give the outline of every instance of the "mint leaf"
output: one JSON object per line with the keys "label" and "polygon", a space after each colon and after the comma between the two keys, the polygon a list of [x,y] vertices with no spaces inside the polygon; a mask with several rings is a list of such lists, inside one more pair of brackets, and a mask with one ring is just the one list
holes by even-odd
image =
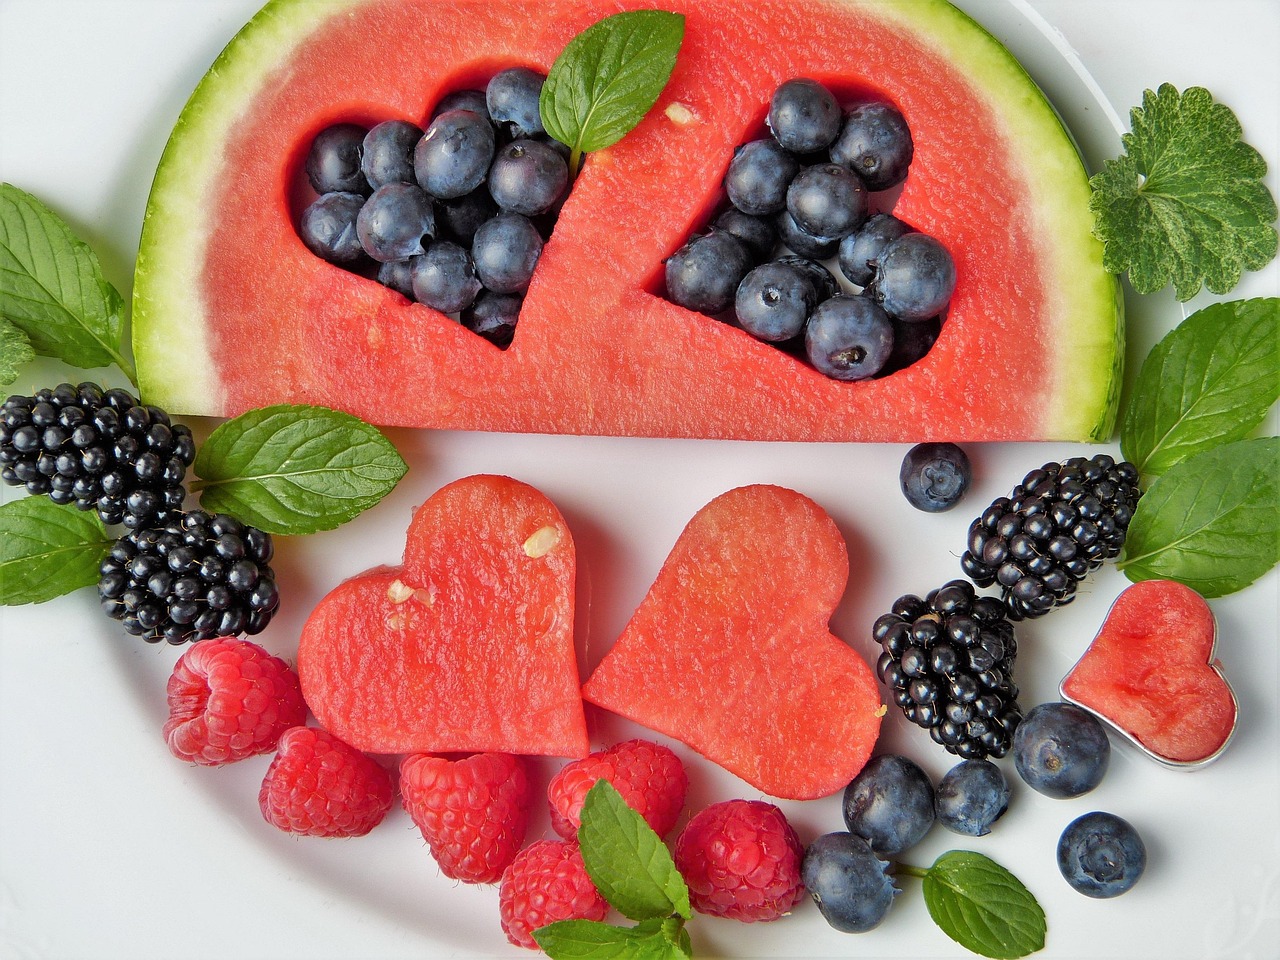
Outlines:
{"label": "mint leaf", "polygon": [[201,447],[192,469],[200,479],[191,488],[200,492],[201,505],[209,511],[226,513],[272,534],[298,535],[333,529],[380,501],[398,482],[408,468],[391,443],[378,430],[354,416],[326,408],[301,405],[279,405],[249,412],[217,426]]}
{"label": "mint leaf", "polygon": [[1121,427],[1121,448],[1125,458],[1136,465],[1144,479],[1160,474],[1176,463],[1216,445],[1244,438],[1260,423],[1280,396],[1280,298],[1264,298],[1211,305],[1191,315],[1154,347],[1143,363]]}
{"label": "mint leaf", "polygon": [[1176,464],[1154,482],[1138,503],[1117,566],[1132,580],[1175,579],[1211,599],[1243,589],[1280,561],[1280,438],[1270,437],[1220,445]]}
{"label": "mint leaf", "polygon": [[0,185],[0,315],[26,334],[36,354],[57,358],[79,368],[91,368],[114,364],[136,383],[134,366],[122,351],[124,305],[120,294],[103,276],[99,262],[92,250],[74,235],[64,221],[33,196],[6,182]]}
{"label": "mint leaf", "polygon": [[623,915],[635,920],[669,917],[674,914],[687,919],[691,916],[688,890],[666,846],[640,815],[629,807],[610,783],[602,778],[592,786],[584,801],[578,837],[587,872],[604,898]]}
{"label": "mint leaf", "polygon": [[637,10],[608,16],[574,37],[553,64],[540,94],[540,111],[546,132],[571,148],[570,171],[572,176],[580,168],[582,154],[610,147],[633,129],[653,106],[672,74],[684,32],[684,16],[657,10]]}
{"label": "mint leaf", "polygon": [[54,503],[43,496],[31,496],[0,505],[0,605],[17,605],[43,602],[98,582],[100,564],[113,542],[95,512],[78,510]]}
{"label": "mint leaf", "polygon": [[692,955],[678,945],[684,927],[679,920],[666,919],[643,921],[634,927],[623,927],[598,921],[582,920],[558,921],[534,931],[533,936],[541,949],[553,960],[686,960]]}
{"label": "mint leaf", "polygon": [[923,881],[923,893],[930,916],[949,937],[971,951],[990,958],[1020,958],[1044,947],[1046,928],[1045,914],[1035,898],[1013,874],[986,856],[974,852],[953,850],[942,854],[926,872]]}
{"label": "mint leaf", "polygon": [[35,354],[25,333],[0,316],[0,384],[10,384],[17,378],[20,367],[34,359]]}
{"label": "mint leaf", "polygon": [[1104,267],[1116,274],[1128,272],[1130,283],[1140,293],[1152,293],[1173,282],[1178,300],[1190,300],[1204,284],[1213,293],[1226,294],[1238,283],[1243,269],[1258,270],[1277,254],[1276,203],[1263,181],[1268,165],[1257,151],[1241,140],[1242,127],[1231,109],[1214,101],[1208,90],[1194,86],[1181,93],[1171,84],[1162,84],[1157,92],[1145,91],[1142,106],[1130,111],[1131,132],[1121,137],[1126,154],[1107,163],[1091,180],[1090,208],[1095,218],[1095,233],[1104,243]]}

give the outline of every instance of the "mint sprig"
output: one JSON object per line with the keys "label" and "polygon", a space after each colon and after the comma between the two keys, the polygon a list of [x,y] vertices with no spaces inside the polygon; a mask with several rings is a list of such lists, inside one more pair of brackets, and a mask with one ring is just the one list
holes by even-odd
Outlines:
{"label": "mint sprig", "polygon": [[0,605],[20,605],[44,602],[98,581],[100,564],[113,542],[95,513],[78,511],[45,498],[32,496],[0,505]]}
{"label": "mint sprig", "polygon": [[684,32],[684,16],[657,10],[638,10],[611,15],[592,25],[573,38],[553,64],[540,94],[540,111],[544,127],[552,137],[570,147],[569,173],[576,176],[584,154],[611,146],[632,130],[652,108],[672,74]]}
{"label": "mint sprig", "polygon": [[0,317],[0,384],[11,384],[17,377],[21,367],[35,358],[35,353],[26,334],[20,329],[4,318]]}

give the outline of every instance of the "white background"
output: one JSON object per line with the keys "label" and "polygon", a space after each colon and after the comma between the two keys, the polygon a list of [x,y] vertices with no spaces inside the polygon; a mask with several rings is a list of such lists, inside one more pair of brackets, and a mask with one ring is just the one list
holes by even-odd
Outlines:
{"label": "white background", "polygon": [[[261,822],[255,800],[266,757],[215,770],[187,768],[170,758],[160,738],[166,677],[177,653],[132,642],[99,615],[92,589],[36,607],[0,609],[0,958],[429,957],[521,956],[497,930],[495,889],[460,887],[442,878],[402,811],[359,841],[319,841],[286,837]],[[338,532],[279,543],[277,566],[289,604],[262,642],[288,652],[307,609],[340,579],[374,564],[396,562],[410,510],[446,481],[474,472],[504,472],[537,485],[561,506],[575,532],[583,574],[580,620],[591,664],[617,635],[687,518],[715,495],[744,482],[772,482],[794,487],[825,505],[849,540],[854,580],[832,626],[873,660],[866,627],[899,593],[923,591],[955,576],[969,516],[1039,463],[1085,451],[1070,444],[973,445],[975,481],[966,504],[949,515],[919,515],[902,502],[895,479],[904,446],[771,445],[394,432],[390,434],[412,469],[385,503]],[[1017,873],[1044,904],[1050,925],[1045,957],[1273,957],[1280,938],[1280,752],[1277,573],[1214,606],[1221,627],[1220,654],[1241,703],[1241,729],[1222,760],[1196,773],[1166,770],[1117,743],[1109,776],[1095,793],[1078,801],[1049,801],[1014,781],[1014,806],[990,837],[969,841],[936,828],[908,859],[921,864],[957,845],[988,853]],[[0,0],[0,177],[44,198],[97,248],[109,277],[127,296],[146,193],[168,131],[201,72],[257,6],[257,0]],[[1059,104],[1094,165],[1119,147],[1102,108],[1034,22],[1040,16],[1074,50],[1120,118],[1159,82],[1206,86],[1240,116],[1248,138],[1274,166],[1280,162],[1280,6],[1261,0],[968,0],[963,4],[1015,50]],[[700,956],[964,956],[928,919],[916,880],[904,879],[905,892],[881,928],[853,939],[829,930],[807,902],[785,922],[750,927],[698,917],[690,927]],[[1129,817],[1146,837],[1151,867],[1136,889],[1116,901],[1091,901],[1069,890],[1053,865],[1057,834],[1071,818],[1096,807]],[[1085,647],[1125,579],[1109,569],[1093,579],[1076,604],[1023,628],[1018,674],[1024,707],[1054,696],[1058,680]],[[1147,349],[1183,314],[1171,295],[1130,295],[1129,383]],[[950,760],[893,712],[879,749],[907,752],[940,777]],[[690,812],[712,800],[753,793],[678,746],[691,765]],[[785,806],[804,839],[840,827],[838,804],[832,800]],[[1280,295],[1275,264],[1245,281],[1233,296]],[[53,364],[35,365],[30,387],[67,375]],[[600,743],[630,731],[605,723],[592,731]]]}

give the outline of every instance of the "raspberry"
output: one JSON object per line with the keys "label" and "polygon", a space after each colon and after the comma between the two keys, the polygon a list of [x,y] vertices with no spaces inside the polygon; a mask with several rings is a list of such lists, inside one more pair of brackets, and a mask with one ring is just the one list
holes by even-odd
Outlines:
{"label": "raspberry", "polygon": [[456,760],[425,754],[410,755],[401,762],[399,780],[402,804],[420,830],[442,872],[450,878],[469,883],[485,884],[497,882],[520,848],[526,833],[534,790],[527,759],[507,753],[479,753]]}
{"label": "raspberry", "polygon": [[679,758],[667,747],[641,739],[633,739],[566,764],[547,786],[552,828],[565,839],[576,839],[582,806],[587,793],[598,779],[605,779],[615,787],[626,803],[643,816],[653,830],[661,837],[671,831],[682,809],[688,784],[686,772]]}
{"label": "raspberry", "polygon": [[510,942],[519,946],[537,949],[532,931],[556,921],[575,919],[603,920],[608,911],[608,903],[597,890],[586,871],[577,841],[538,840],[522,850],[503,873],[499,892],[501,925]]}
{"label": "raspberry", "polygon": [[268,768],[259,795],[260,808],[267,822],[287,832],[302,835],[328,837],[362,836],[382,821],[392,805],[394,790],[391,775],[373,760],[322,729],[295,725],[280,737],[277,754]]}
{"label": "raspberry", "polygon": [[805,894],[800,872],[804,851],[796,833],[777,806],[763,801],[731,800],[710,805],[692,818],[678,838],[674,855],[675,863],[688,885],[692,906],[701,913],[747,922],[776,920],[788,913]]}
{"label": "raspberry", "polygon": [[180,759],[203,765],[219,765],[273,750],[283,730],[305,721],[306,710],[297,676],[284,661],[247,640],[213,639],[195,643],[176,663],[166,687],[170,714],[162,730],[172,753]]}

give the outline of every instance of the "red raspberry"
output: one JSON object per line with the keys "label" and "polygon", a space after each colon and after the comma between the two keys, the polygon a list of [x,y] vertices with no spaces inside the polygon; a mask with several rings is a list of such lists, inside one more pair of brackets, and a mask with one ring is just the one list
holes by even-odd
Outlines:
{"label": "red raspberry", "polygon": [[426,754],[410,755],[401,762],[399,779],[402,804],[420,830],[443,874],[466,883],[495,884],[520,849],[527,829],[534,790],[527,759],[507,753],[479,753],[456,760]]}
{"label": "red raspberry", "polygon": [[800,873],[804,850],[795,832],[778,806],[762,801],[732,800],[711,805],[691,819],[677,839],[674,859],[689,888],[692,906],[702,913],[747,922],[776,920],[789,912],[805,895]]}
{"label": "red raspberry", "polygon": [[177,758],[203,765],[220,765],[272,750],[284,729],[305,722],[306,710],[296,675],[281,658],[270,656],[263,648],[249,641],[217,638],[197,642],[178,659],[166,687],[170,714],[162,729],[170,750]]}
{"label": "red raspberry", "polygon": [[664,836],[672,829],[682,810],[688,783],[686,772],[679,758],[667,747],[641,739],[634,738],[565,765],[549,783],[548,792],[552,827],[563,838],[576,840],[582,806],[588,792],[599,778],[609,781],[628,805],[641,814],[652,829],[660,836]]}
{"label": "red raspberry", "polygon": [[587,873],[577,841],[538,840],[522,850],[503,873],[499,892],[501,925],[510,942],[519,946],[538,949],[531,932],[554,921],[574,919],[604,920],[609,905],[597,890]]}
{"label": "red raspberry", "polygon": [[394,788],[391,775],[372,759],[325,731],[316,727],[294,726],[280,736],[278,752],[268,768],[259,795],[260,808],[267,822],[287,832],[303,835],[330,837],[362,836],[382,821],[392,805]]}

